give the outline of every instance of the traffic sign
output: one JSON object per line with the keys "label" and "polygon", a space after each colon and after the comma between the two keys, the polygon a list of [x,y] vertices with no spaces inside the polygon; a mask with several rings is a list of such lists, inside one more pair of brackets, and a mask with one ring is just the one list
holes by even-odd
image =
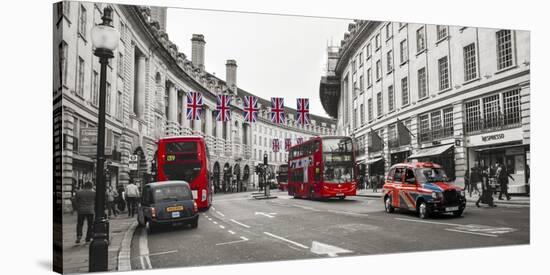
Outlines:
{"label": "traffic sign", "polygon": [[132,170],[137,170],[138,162],[138,156],[134,154],[135,155],[130,155],[129,160],[129,169]]}

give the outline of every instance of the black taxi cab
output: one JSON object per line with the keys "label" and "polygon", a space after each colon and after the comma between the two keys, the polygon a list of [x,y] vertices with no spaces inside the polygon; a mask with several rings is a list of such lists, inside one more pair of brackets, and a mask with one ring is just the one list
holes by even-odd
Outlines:
{"label": "black taxi cab", "polygon": [[146,227],[148,233],[152,233],[157,230],[160,226],[167,225],[171,226],[184,225],[190,225],[192,229],[198,227],[199,211],[188,183],[184,181],[162,181],[146,184],[143,188],[141,203],[138,210],[138,214],[137,218],[139,225]]}
{"label": "black taxi cab", "polygon": [[391,167],[388,173],[383,189],[383,197],[385,209],[387,213],[393,213],[395,208],[416,211],[419,217],[423,219],[427,218],[433,214],[446,213],[450,213],[458,217],[462,215],[466,205],[465,193],[463,189],[452,184],[446,175],[444,170],[440,165],[429,162],[417,162],[413,163],[406,163],[396,164]]}

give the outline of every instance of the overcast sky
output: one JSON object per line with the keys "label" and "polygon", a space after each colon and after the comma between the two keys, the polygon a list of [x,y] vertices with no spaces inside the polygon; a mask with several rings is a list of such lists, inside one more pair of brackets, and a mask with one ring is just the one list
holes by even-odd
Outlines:
{"label": "overcast sky", "polygon": [[284,97],[285,106],[296,108],[296,97],[308,97],[310,101],[310,112],[317,115],[328,116],[321,105],[319,97],[319,84],[326,58],[326,45],[332,40],[335,46],[339,44],[351,20],[258,14],[169,8],[167,18],[167,31],[170,40],[178,45],[180,51],[185,53],[190,61],[191,57],[191,34],[203,34],[205,38],[205,69],[225,81],[225,63],[227,59],[235,59],[237,63],[237,84],[240,88],[269,100],[273,96]]}

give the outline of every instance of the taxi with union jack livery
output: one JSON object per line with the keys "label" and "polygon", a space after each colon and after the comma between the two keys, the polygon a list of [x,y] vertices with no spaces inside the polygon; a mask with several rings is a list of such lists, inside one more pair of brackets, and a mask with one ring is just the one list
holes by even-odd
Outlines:
{"label": "taxi with union jack livery", "polygon": [[444,170],[440,165],[429,162],[417,162],[415,163],[406,163],[396,164],[391,167],[388,173],[383,189],[383,197],[386,213],[392,213],[396,208],[416,211],[420,218],[424,219],[433,214],[444,213],[451,213],[457,217],[461,216],[466,206],[466,202],[465,193],[463,189],[452,184],[446,175]]}

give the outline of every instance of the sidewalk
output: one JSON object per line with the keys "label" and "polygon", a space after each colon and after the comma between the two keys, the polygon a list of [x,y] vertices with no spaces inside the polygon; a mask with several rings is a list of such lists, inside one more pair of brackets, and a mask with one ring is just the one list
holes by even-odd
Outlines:
{"label": "sidewalk", "polygon": [[[89,258],[89,243],[85,243],[84,237],[79,244],[75,244],[76,236],[76,230],[77,216],[76,212],[73,214],[63,214],[63,269],[64,273],[81,273],[88,272]],[[132,224],[136,222],[136,217],[129,218],[126,213],[122,213],[117,217],[112,216],[110,220],[110,244],[108,248],[108,271],[113,271],[117,270],[118,260],[118,255],[125,235],[128,230],[132,230]],[[86,223],[83,228],[83,233],[86,234]]]}
{"label": "sidewalk", "polygon": [[[511,195],[511,200],[507,201],[508,200],[498,200],[498,193],[493,196],[496,205],[502,205],[525,206],[530,206],[530,196],[526,195]],[[381,198],[382,194],[382,189],[378,189],[377,192],[373,192],[372,189],[362,189],[357,191],[357,196],[370,197],[377,198]],[[479,194],[475,194],[473,193],[471,197],[467,194],[466,195],[467,203],[475,204],[479,197]]]}

